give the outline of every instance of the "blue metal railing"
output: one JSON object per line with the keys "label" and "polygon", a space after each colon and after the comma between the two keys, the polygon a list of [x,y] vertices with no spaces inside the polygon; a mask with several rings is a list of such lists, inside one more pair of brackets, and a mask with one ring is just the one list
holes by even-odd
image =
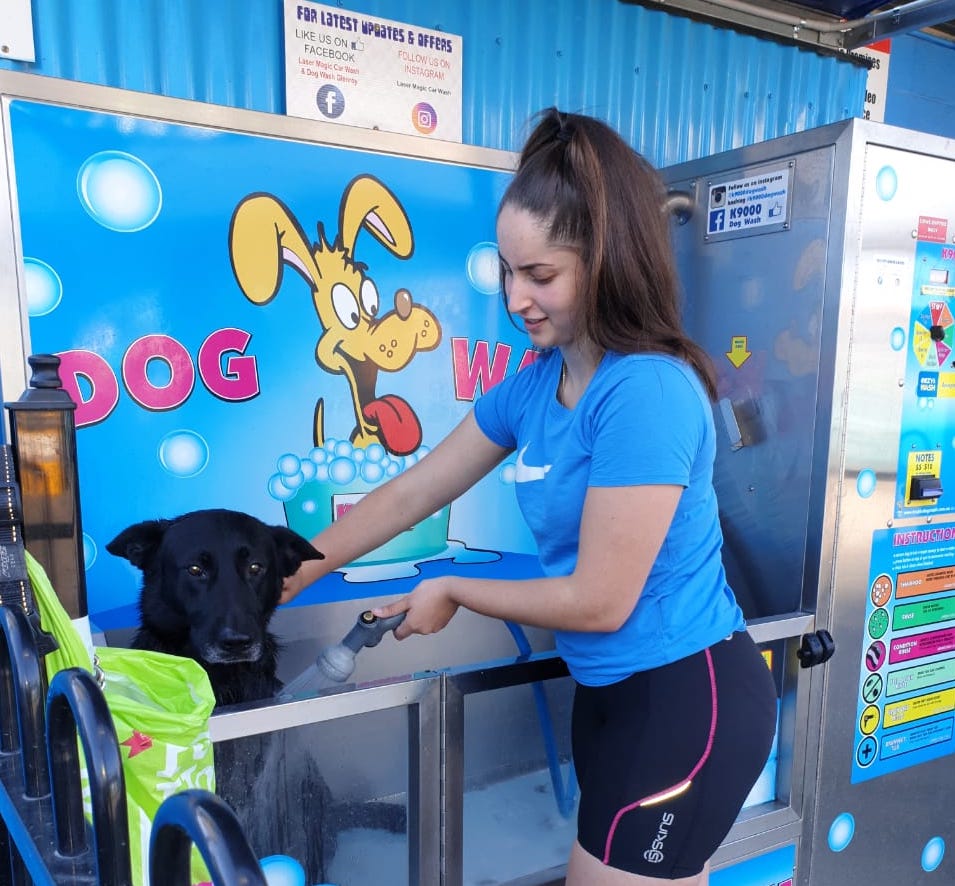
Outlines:
{"label": "blue metal railing", "polygon": [[214,883],[226,886],[268,886],[265,876],[230,807],[216,795],[204,790],[193,789],[183,791],[168,798],[161,804],[153,822],[150,844],[150,882],[167,886],[190,886],[190,865],[192,844],[198,848]]}
{"label": "blue metal railing", "polygon": [[[18,606],[0,605],[0,883],[15,886],[132,886],[126,794],[120,749],[111,714],[98,683],[90,673],[77,667],[56,672],[47,693],[33,629],[24,611]],[[230,806],[207,791],[185,791],[167,798],[158,809],[150,839],[150,882],[167,886],[189,886],[190,845],[196,845],[216,886],[266,886],[266,880]],[[83,749],[92,815],[89,821],[84,812],[79,753]]]}

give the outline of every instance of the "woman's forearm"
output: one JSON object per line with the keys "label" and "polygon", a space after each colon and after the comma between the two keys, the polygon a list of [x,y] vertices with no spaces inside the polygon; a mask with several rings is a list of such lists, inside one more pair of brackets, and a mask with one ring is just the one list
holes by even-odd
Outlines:
{"label": "woman's forearm", "polygon": [[438,496],[430,495],[424,484],[415,480],[414,474],[410,471],[397,477],[357,501],[342,518],[338,519],[312,539],[312,544],[325,555],[325,560],[315,562],[315,575],[322,575],[346,565],[410,528],[446,503],[438,500]]}
{"label": "woman's forearm", "polygon": [[526,625],[548,629],[590,632],[610,632],[620,627],[620,622],[590,596],[578,587],[574,576],[515,580],[497,579],[465,578],[449,577],[449,596],[455,604],[480,614]]}
{"label": "woman's forearm", "polygon": [[455,429],[432,451],[407,470],[363,497],[342,516],[312,539],[312,544],[325,555],[325,560],[304,562],[295,577],[294,587],[282,597],[286,600],[309,584],[368,553],[436,512],[459,496],[503,459],[508,450],[494,444],[480,431],[472,413],[468,414]]}

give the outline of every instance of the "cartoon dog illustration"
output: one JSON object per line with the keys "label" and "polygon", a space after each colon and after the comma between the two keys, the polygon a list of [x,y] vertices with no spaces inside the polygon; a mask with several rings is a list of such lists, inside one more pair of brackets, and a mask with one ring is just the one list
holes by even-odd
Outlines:
{"label": "cartoon dog illustration", "polygon": [[[256,304],[265,305],[279,292],[285,264],[295,269],[309,285],[322,331],[315,350],[316,362],[330,373],[344,375],[350,388],[356,423],[349,439],[356,448],[378,442],[394,455],[407,455],[417,449],[423,436],[419,419],[410,405],[396,394],[380,396],[375,392],[379,371],[396,372],[407,366],[418,352],[435,349],[441,340],[441,327],[431,311],[413,302],[410,292],[402,288],[395,292],[392,309],[381,315],[379,292],[365,265],[355,259],[355,244],[361,229],[366,230],[394,255],[406,260],[413,254],[414,242],[409,220],[399,201],[385,185],[371,175],[359,175],[347,185],[339,205],[339,237],[330,245],[322,222],[317,223],[318,241],[312,246],[290,210],[272,194],[254,193],[241,200],[233,214],[229,232],[230,255],[234,275],[245,296]],[[317,399],[314,417],[314,443],[320,447],[324,442],[324,399]]]}

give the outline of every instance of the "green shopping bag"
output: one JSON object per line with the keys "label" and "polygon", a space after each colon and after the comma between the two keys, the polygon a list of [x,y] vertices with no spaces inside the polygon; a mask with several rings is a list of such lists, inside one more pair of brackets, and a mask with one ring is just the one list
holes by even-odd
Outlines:
{"label": "green shopping bag", "polygon": [[[171,655],[119,647],[93,647],[92,654],[62,606],[41,565],[27,552],[27,568],[43,627],[57,639],[60,648],[45,657],[49,677],[62,668],[81,667],[95,672],[111,713],[122,753],[129,820],[131,863],[134,883],[148,886],[148,864],[151,823],[164,798],[191,787],[215,791],[214,758],[207,723],[216,702],[206,673],[196,661]],[[194,848],[192,866],[193,884],[210,880],[199,854]]]}

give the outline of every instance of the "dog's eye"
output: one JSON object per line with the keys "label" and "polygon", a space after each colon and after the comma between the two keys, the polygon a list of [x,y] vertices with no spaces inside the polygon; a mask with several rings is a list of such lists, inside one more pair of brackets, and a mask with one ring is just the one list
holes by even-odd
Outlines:
{"label": "dog's eye", "polygon": [[249,564],[248,568],[248,572],[252,575],[258,575],[265,569],[262,563],[254,562]]}
{"label": "dog's eye", "polygon": [[355,296],[347,286],[341,283],[336,283],[332,288],[331,294],[333,307],[338,319],[346,329],[351,330],[357,328],[360,316],[358,302]]}
{"label": "dog's eye", "polygon": [[188,573],[192,576],[197,577],[203,576],[205,572],[201,565],[195,564],[190,564],[187,568]]}
{"label": "dog's eye", "polygon": [[369,279],[365,279],[361,285],[360,293],[361,307],[372,317],[376,317],[379,309],[379,293],[373,281]]}

